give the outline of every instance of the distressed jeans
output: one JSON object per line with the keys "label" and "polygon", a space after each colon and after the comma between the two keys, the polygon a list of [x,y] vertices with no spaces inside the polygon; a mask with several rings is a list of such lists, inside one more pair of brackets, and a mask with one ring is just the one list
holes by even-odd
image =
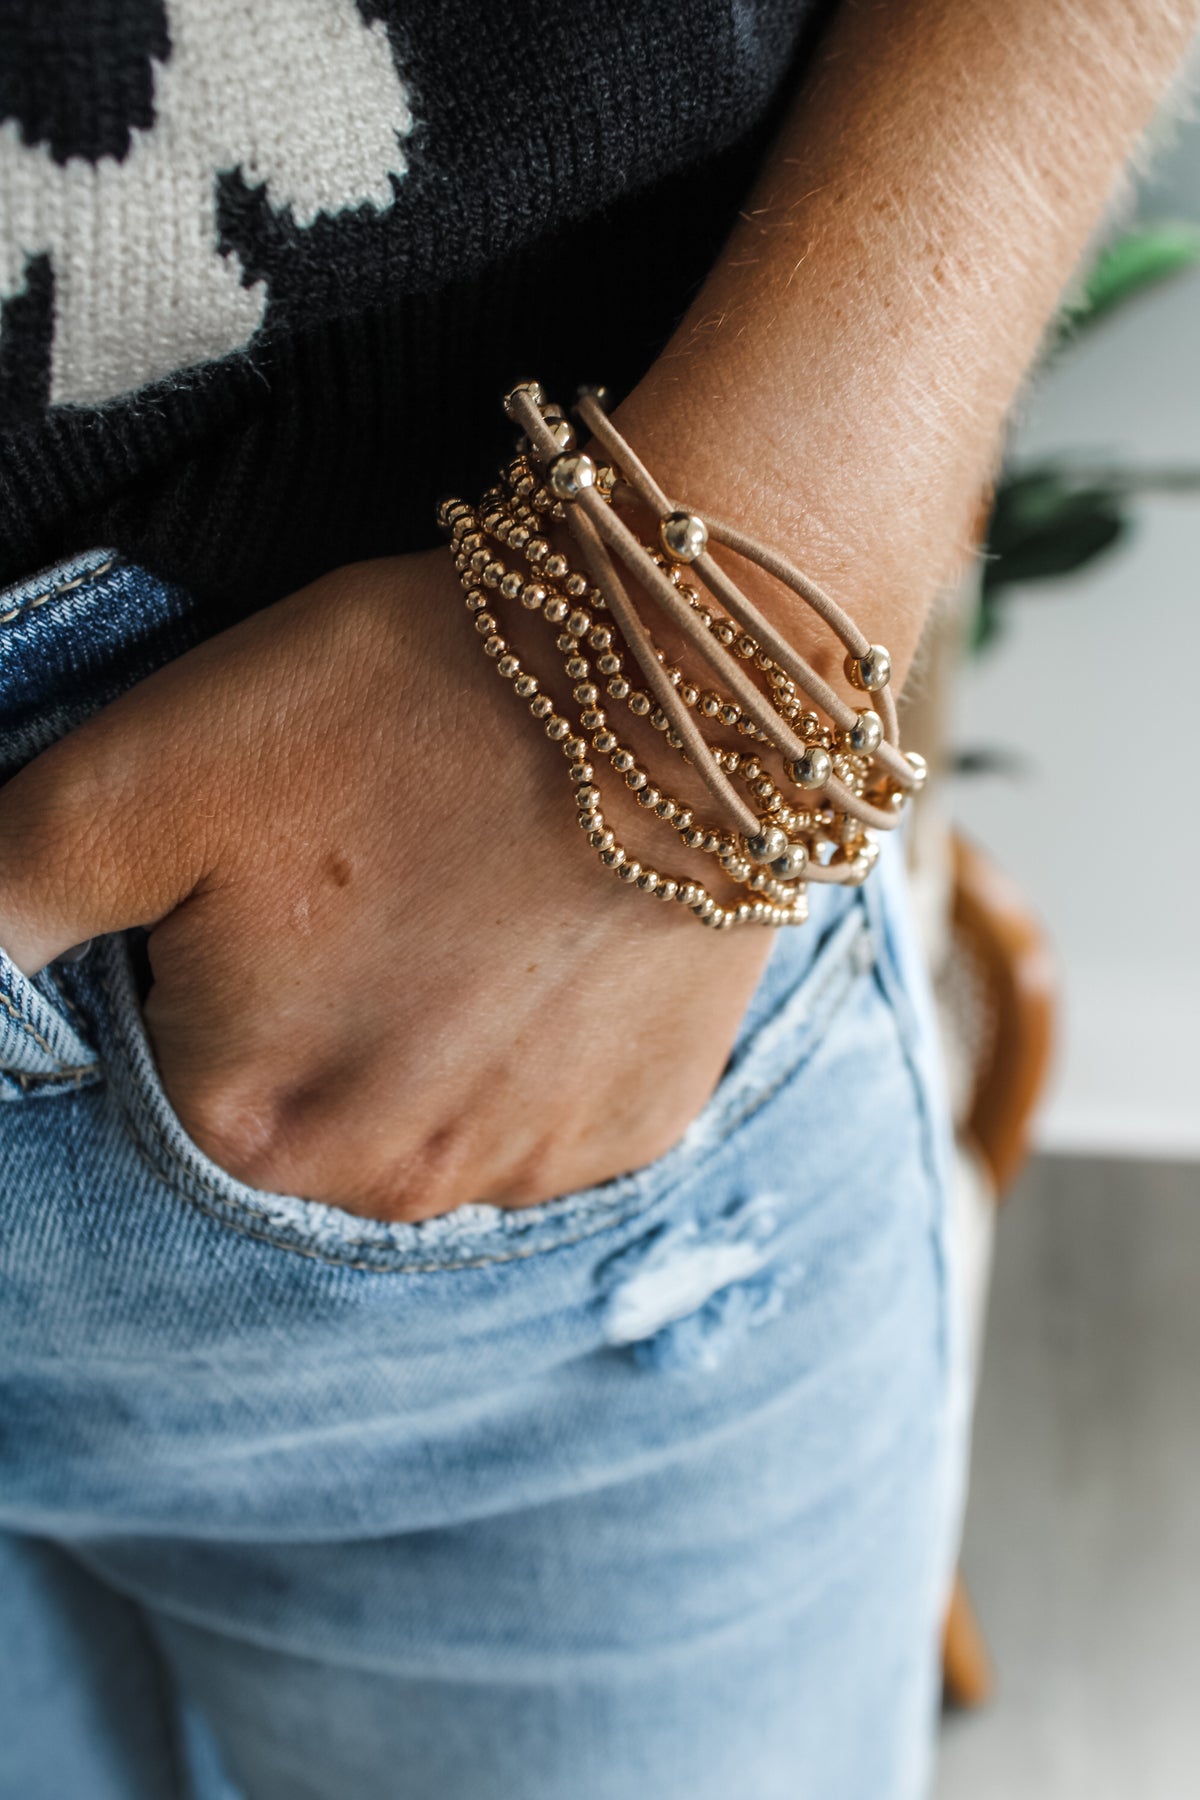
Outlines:
{"label": "distressed jeans", "polygon": [[[0,1795],[39,1800],[915,1800],[928,1789],[938,1683],[938,1635],[962,1455],[954,1294],[946,1253],[943,1106],[895,846],[861,892],[815,889],[812,922],[780,936],[716,1094],[678,1144],[648,1168],[523,1212],[475,1205],[422,1224],[383,1224],[235,1181],[188,1140],[163,1091],[141,1019],[138,939],[116,935],[30,981],[0,956]],[[93,552],[0,596],[0,763],[5,773],[196,638],[189,596],[114,557]]]}

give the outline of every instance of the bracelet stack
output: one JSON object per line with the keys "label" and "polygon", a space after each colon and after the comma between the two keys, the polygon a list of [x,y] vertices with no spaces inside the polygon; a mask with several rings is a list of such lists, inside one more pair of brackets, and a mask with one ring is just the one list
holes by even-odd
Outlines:
{"label": "bracelet stack", "polygon": [[[709,926],[803,924],[809,882],[862,883],[878,855],[877,832],[892,829],[926,774],[921,757],[900,751],[887,650],[868,641],[839,604],[781,556],[730,525],[669,500],[606,415],[602,390],[581,391],[575,411],[606,460],[578,451],[571,421],[532,381],[514,388],[504,406],[524,436],[517,455],[477,505],[450,499],[439,509],[483,651],[566,759],[580,826],[600,863],[628,886],[685,908]],[[834,690],[755,607],[707,549],[711,540],[759,566],[803,600],[841,641],[848,684],[871,705],[856,705]],[[674,832],[682,847],[714,858],[714,885],[660,870],[619,840],[602,809],[601,762],[622,780],[651,824]],[[556,703],[504,634],[505,608],[519,608],[547,626],[572,699],[569,708]],[[622,709],[647,720],[664,740],[663,769],[651,772],[619,734]],[[644,621],[649,599],[687,644],[689,669],[670,663]],[[671,792],[671,757],[691,765],[709,794],[710,818]],[[622,488],[658,518],[658,544],[643,544],[613,503]],[[570,555],[549,534],[565,524],[575,547]]]}

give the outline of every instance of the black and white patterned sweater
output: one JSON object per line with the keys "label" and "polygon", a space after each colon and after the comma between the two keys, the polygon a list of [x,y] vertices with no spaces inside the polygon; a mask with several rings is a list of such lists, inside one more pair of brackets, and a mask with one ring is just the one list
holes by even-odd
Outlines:
{"label": "black and white patterned sweater", "polygon": [[71,549],[103,542],[190,584],[219,617],[234,617],[345,561],[431,543],[435,494],[482,483],[504,446],[497,395],[521,371],[539,371],[565,389],[586,376],[629,386],[657,352],[718,249],[760,159],[813,27],[814,0],[326,0],[0,0],[0,583],[27,573]]}

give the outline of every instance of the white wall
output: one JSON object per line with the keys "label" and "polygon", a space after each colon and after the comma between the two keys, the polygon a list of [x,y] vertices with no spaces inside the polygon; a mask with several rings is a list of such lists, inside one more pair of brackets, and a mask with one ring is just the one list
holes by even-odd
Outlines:
{"label": "white wall", "polygon": [[[958,818],[1021,884],[1050,927],[1064,976],[1064,1033],[1054,1091],[1040,1131],[1047,1149],[1200,1157],[1200,497],[1143,502],[1134,541],[1080,577],[1011,594],[1008,631],[999,647],[973,665],[962,684],[958,724],[960,746],[1006,746],[1027,764],[1021,776],[960,779],[953,798]],[[1014,448],[1023,459],[1074,450],[1139,463],[1200,465],[1200,274],[1194,274],[1142,301],[1070,352],[1027,405]],[[1185,130],[1142,200],[1142,215],[1200,218],[1200,128]]]}

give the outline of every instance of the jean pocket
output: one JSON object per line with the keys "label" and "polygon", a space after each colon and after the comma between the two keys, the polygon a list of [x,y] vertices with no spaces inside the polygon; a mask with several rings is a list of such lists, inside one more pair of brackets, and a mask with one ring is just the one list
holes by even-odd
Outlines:
{"label": "jean pocket", "polygon": [[12,1100],[63,1093],[100,1078],[101,1072],[97,1051],[86,1039],[81,1018],[59,983],[58,973],[52,965],[32,978],[23,974],[4,951],[0,949],[0,1099]]}
{"label": "jean pocket", "polygon": [[525,1209],[507,1209],[479,1202],[416,1224],[375,1221],[323,1203],[252,1188],[221,1169],[189,1138],[162,1086],[143,1019],[130,944],[120,936],[99,941],[78,980],[78,997],[93,1023],[108,1084],[138,1156],[173,1194],[245,1235],[328,1263],[391,1272],[432,1272],[515,1260],[566,1246],[643,1214],[677,1184],[693,1177],[753,1113],[800,1071],[849,993],[874,965],[873,933],[863,910],[855,904],[793,980],[789,979],[789,958],[797,954],[785,935],[778,944],[767,975],[770,1005],[751,1007],[751,1028],[744,1032],[711,1099],[674,1146],[654,1162],[631,1174]]}

